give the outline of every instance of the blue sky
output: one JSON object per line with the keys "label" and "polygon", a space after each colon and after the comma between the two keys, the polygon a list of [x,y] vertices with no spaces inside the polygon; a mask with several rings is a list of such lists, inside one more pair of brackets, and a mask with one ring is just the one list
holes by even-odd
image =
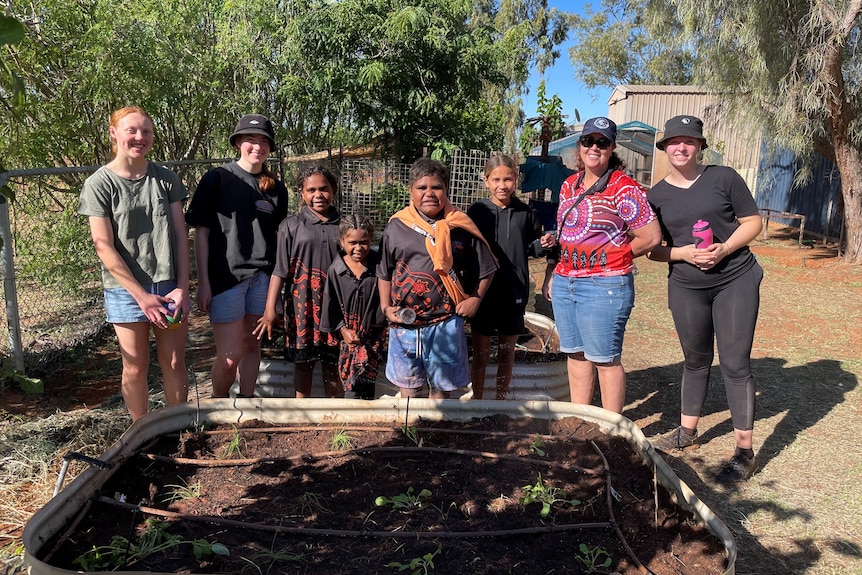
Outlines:
{"label": "blue sky", "polygon": [[[573,41],[568,41],[560,47],[561,55],[553,67],[545,71],[544,77],[540,76],[537,71],[533,70],[528,81],[530,93],[523,98],[523,109],[528,118],[536,115],[536,89],[541,79],[545,80],[546,96],[559,95],[563,104],[563,114],[569,116],[566,123],[575,123],[574,109],[578,110],[582,122],[592,117],[607,114],[607,102],[612,91],[610,88],[598,88],[590,93],[576,78],[568,56],[568,50],[572,45]],[[600,0],[593,0],[589,2],[582,0],[549,0],[548,5],[568,12],[582,12],[584,4],[589,3],[594,6],[600,6]]]}

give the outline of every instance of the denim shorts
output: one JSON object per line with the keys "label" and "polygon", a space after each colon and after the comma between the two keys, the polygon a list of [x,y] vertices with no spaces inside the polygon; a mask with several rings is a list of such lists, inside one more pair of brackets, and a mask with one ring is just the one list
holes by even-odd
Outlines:
{"label": "denim shorts", "polygon": [[[123,287],[105,288],[103,294],[107,323],[140,323],[149,321],[146,315],[131,294]],[[142,284],[143,288],[150,293],[165,296],[176,288],[176,281],[169,280],[150,284]]]}
{"label": "denim shorts", "polygon": [[389,341],[386,374],[387,379],[399,388],[418,389],[427,384],[433,389],[446,392],[466,387],[469,381],[468,360],[468,353],[464,328],[464,319],[458,316],[454,316],[446,321],[415,329],[407,329],[399,327],[391,327],[389,331]]}
{"label": "denim shorts", "polygon": [[241,319],[246,315],[256,315],[260,316],[264,314],[269,283],[269,275],[261,271],[257,271],[254,275],[243,280],[232,288],[213,297],[210,304],[210,319],[212,323],[230,323]]}
{"label": "denim shorts", "polygon": [[560,352],[569,354],[583,352],[585,359],[597,363],[610,363],[621,359],[624,331],[634,303],[634,283],[632,274],[606,277],[602,276],[575,278],[566,277],[554,274],[551,292],[551,298],[556,325],[560,339]]}

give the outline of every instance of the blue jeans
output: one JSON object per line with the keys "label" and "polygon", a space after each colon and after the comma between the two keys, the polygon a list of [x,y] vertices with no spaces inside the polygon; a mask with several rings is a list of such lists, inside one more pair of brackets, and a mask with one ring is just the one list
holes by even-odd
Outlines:
{"label": "blue jeans", "polygon": [[599,276],[576,278],[566,277],[554,274],[551,290],[551,297],[555,320],[560,339],[560,352],[571,354],[583,352],[585,359],[597,363],[609,363],[617,361],[621,358],[623,338],[627,322],[634,304],[634,283],[632,274],[617,276]]}
{"label": "blue jeans", "polygon": [[446,392],[467,386],[469,382],[468,355],[463,318],[456,315],[444,321],[417,329],[407,329],[400,327],[390,327],[386,378],[399,388],[420,389],[427,383],[430,388]]}
{"label": "blue jeans", "polygon": [[[106,312],[106,322],[111,323],[141,323],[150,321],[131,294],[123,287],[107,288],[103,289],[104,304]],[[176,281],[169,280],[150,284],[142,284],[143,288],[150,293],[165,296],[177,287]]]}
{"label": "blue jeans", "polygon": [[210,308],[210,319],[212,323],[230,323],[241,319],[246,315],[255,315],[262,316],[265,310],[266,299],[269,285],[269,276],[261,271],[257,271],[254,275],[243,280],[233,288],[212,297]]}

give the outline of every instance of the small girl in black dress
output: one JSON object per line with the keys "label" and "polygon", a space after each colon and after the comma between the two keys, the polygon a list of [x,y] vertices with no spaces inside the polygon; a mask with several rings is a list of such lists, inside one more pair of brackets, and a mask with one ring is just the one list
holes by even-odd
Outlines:
{"label": "small girl in black dress", "polygon": [[379,260],[379,254],[371,249],[373,233],[373,224],[367,217],[358,215],[342,216],[339,228],[340,246],[344,253],[342,257],[334,260],[327,273],[320,326],[322,332],[336,333],[341,340],[338,367],[345,398],[375,399],[375,382],[381,360],[386,352],[387,324],[381,309],[375,269]]}

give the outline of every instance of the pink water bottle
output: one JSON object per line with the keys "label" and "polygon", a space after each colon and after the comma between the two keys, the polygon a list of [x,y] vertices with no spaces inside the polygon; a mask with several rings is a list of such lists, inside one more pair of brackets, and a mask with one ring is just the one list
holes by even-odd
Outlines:
{"label": "pink water bottle", "polygon": [[704,249],[710,246],[713,242],[713,234],[709,222],[702,220],[698,220],[694,225],[692,229],[692,234],[694,241],[695,247],[699,249]]}

